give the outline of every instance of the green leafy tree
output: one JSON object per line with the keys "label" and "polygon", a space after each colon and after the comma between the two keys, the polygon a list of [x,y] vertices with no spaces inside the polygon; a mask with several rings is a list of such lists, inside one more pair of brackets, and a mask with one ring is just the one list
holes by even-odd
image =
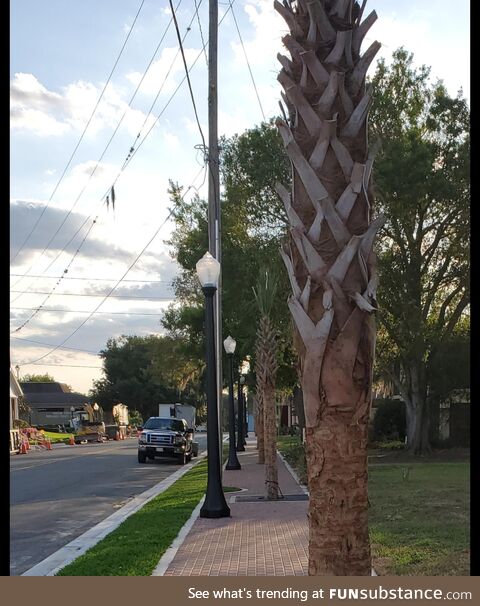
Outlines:
{"label": "green leafy tree", "polygon": [[90,394],[92,401],[96,401],[105,409],[111,409],[115,403],[121,402],[127,405],[129,409],[139,411],[143,418],[158,414],[158,403],[169,403],[181,400],[187,403],[196,404],[196,399],[188,388],[191,371],[190,367],[185,369],[186,359],[180,357],[180,348],[178,340],[154,335],[145,337],[133,336],[123,336],[117,339],[109,339],[106,348],[99,353],[103,360],[104,378],[95,382]]}
{"label": "green leafy tree", "polygon": [[[221,174],[225,188],[222,203],[222,310],[224,334],[232,334],[237,342],[236,354],[240,360],[251,355],[253,369],[255,361],[256,322],[259,318],[259,311],[250,296],[261,267],[267,264],[276,268],[279,275],[278,296],[274,302],[273,312],[279,331],[279,364],[277,383],[278,388],[292,389],[296,379],[294,359],[289,318],[286,303],[289,279],[278,271],[281,263],[278,253],[280,241],[286,230],[285,212],[281,211],[274,183],[280,178],[288,181],[288,164],[281,152],[281,140],[272,124],[263,124],[222,142]],[[174,283],[177,300],[165,313],[162,323],[170,335],[181,336],[201,353],[203,346],[203,297],[195,271],[195,264],[208,247],[206,202],[197,196],[189,201],[182,198],[182,188],[172,182],[170,191],[173,215],[176,227],[169,241],[172,255],[183,268]],[[252,386],[256,382],[248,380]]]}
{"label": "green leafy tree", "polygon": [[379,247],[380,287],[378,297],[382,329],[379,334],[378,361],[382,374],[395,384],[406,405],[408,446],[418,454],[429,450],[429,409],[427,395],[433,386],[429,384],[429,371],[440,357],[440,353],[467,311],[469,303],[469,109],[461,95],[451,98],[441,82],[430,83],[428,67],[414,68],[412,55],[402,48],[394,52],[392,65],[388,66],[382,59],[372,79],[375,97],[370,116],[371,136],[383,145],[375,164],[376,207],[387,217]]}
{"label": "green leafy tree", "polygon": [[23,376],[20,378],[20,382],[34,382],[51,383],[56,382],[55,378],[46,373],[47,374],[27,374]]}

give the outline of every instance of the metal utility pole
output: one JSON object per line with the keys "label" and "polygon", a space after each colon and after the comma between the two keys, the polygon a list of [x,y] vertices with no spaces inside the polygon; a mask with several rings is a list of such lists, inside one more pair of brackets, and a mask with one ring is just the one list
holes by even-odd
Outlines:
{"label": "metal utility pole", "polygon": [[[218,129],[218,70],[217,66],[218,46],[218,0],[209,0],[209,40],[208,63],[208,122],[209,126],[208,157],[209,178],[208,185],[208,220],[209,252],[221,265],[221,225],[220,202]],[[219,281],[214,301],[216,363],[217,393],[217,404],[219,424],[219,440],[220,460],[222,460],[222,388],[223,384],[222,363],[222,325],[221,302],[222,276],[220,271]]]}

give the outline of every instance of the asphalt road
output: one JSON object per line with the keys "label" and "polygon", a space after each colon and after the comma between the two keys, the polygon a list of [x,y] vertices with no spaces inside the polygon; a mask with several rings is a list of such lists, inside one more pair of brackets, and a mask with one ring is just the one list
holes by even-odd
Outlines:
{"label": "asphalt road", "polygon": [[[137,462],[137,440],[132,438],[127,440],[55,448],[51,451],[30,451],[27,455],[11,455],[10,494],[10,574],[15,576],[21,574],[107,517],[135,496],[150,488],[179,469],[178,463],[172,459],[156,459],[143,464]],[[195,440],[199,443],[199,453],[206,449],[206,434],[196,434]]]}

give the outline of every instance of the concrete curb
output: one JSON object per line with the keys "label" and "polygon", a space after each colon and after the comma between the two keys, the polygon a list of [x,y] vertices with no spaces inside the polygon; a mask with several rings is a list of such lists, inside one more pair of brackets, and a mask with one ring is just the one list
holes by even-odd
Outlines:
{"label": "concrete curb", "polygon": [[277,453],[284,464],[303,492],[303,493],[308,495],[309,494],[308,490],[301,482],[297,474],[286,460],[282,454],[277,450]]}
{"label": "concrete curb", "polygon": [[20,576],[53,576],[59,571],[99,542],[114,530],[131,515],[135,513],[151,500],[163,492],[206,457],[206,451],[202,451],[195,461],[184,466],[151,488],[136,496],[127,504],[87,531],[25,572]]}
{"label": "concrete curb", "polygon": [[[204,495],[199,502],[193,511],[189,519],[180,530],[179,533],[170,546],[161,557],[156,567],[150,576],[163,576],[174,558],[178,550],[185,540],[193,525],[199,516],[200,514],[200,510],[204,502],[206,494]],[[227,442],[229,436],[224,436],[222,440],[222,444]],[[228,460],[223,465],[224,470],[228,461]]]}
{"label": "concrete curb", "polygon": [[164,553],[161,557],[156,567],[150,576],[163,576],[174,558],[178,550],[182,545],[195,522],[199,516],[201,508],[205,499],[205,494],[199,502],[193,511],[188,521],[184,525],[171,545]]}

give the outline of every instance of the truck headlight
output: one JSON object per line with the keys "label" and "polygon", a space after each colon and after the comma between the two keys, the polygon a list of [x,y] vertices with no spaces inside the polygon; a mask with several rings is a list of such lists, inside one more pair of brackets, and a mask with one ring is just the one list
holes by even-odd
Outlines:
{"label": "truck headlight", "polygon": [[147,435],[142,433],[139,436],[138,440],[139,444],[147,444]]}
{"label": "truck headlight", "polygon": [[177,445],[182,445],[184,442],[184,438],[181,436],[175,436],[174,440],[174,444]]}

